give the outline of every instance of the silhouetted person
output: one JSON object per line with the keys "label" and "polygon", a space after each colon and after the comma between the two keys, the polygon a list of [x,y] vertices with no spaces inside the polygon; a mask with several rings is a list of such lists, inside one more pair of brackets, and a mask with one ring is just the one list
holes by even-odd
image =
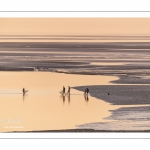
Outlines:
{"label": "silhouetted person", "polygon": [[88,93],[87,92],[87,89],[86,87],[84,94]]}
{"label": "silhouetted person", "polygon": [[89,91],[88,87],[86,93],[87,91],[87,96],[89,92]]}
{"label": "silhouetted person", "polygon": [[63,94],[65,94],[65,87],[63,85]]}
{"label": "silhouetted person", "polygon": [[23,96],[25,93],[25,88],[23,88],[23,91],[22,89],[23,92]]}
{"label": "silhouetted person", "polygon": [[70,89],[71,89],[69,85],[68,87],[68,94],[70,94]]}

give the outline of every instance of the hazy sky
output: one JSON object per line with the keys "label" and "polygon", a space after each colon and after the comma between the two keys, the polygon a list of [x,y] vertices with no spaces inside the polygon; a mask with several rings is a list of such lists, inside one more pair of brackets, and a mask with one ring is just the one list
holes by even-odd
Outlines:
{"label": "hazy sky", "polygon": [[131,34],[129,35],[136,34],[150,34],[150,18],[0,18],[0,35],[40,35],[91,35],[110,35],[110,34],[114,35]]}

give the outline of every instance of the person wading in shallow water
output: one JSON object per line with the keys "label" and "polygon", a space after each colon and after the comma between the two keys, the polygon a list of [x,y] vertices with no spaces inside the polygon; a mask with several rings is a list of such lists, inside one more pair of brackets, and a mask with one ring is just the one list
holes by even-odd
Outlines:
{"label": "person wading in shallow water", "polygon": [[87,93],[88,96],[89,91],[88,87],[86,91]]}
{"label": "person wading in shallow water", "polygon": [[87,92],[87,89],[86,87],[84,94],[84,96]]}
{"label": "person wading in shallow water", "polygon": [[70,94],[70,90],[71,88],[72,87],[68,86],[68,92],[66,93]]}
{"label": "person wading in shallow water", "polygon": [[25,88],[23,88],[22,92],[23,90],[23,94],[25,94]]}
{"label": "person wading in shallow water", "polygon": [[86,87],[84,94],[87,94],[88,96],[89,91],[88,87],[87,89]]}
{"label": "person wading in shallow water", "polygon": [[65,94],[65,87],[63,85],[63,94]]}

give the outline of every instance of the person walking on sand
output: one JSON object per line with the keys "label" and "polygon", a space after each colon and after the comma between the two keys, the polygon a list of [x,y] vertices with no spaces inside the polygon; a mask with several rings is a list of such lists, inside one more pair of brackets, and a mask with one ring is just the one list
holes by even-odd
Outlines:
{"label": "person walking on sand", "polygon": [[71,88],[72,87],[68,86],[68,92],[66,93],[70,94],[70,90]]}
{"label": "person walking on sand", "polygon": [[63,85],[63,94],[65,94],[65,87]]}

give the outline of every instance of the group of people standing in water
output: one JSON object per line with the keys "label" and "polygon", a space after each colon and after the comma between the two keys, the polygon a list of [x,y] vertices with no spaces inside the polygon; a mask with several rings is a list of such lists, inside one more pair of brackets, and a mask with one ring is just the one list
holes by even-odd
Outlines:
{"label": "group of people standing in water", "polygon": [[[68,90],[66,94],[69,94],[70,96],[70,92],[71,88],[72,87],[68,86]],[[62,94],[65,94],[65,87],[63,86]]]}
{"label": "group of people standing in water", "polygon": [[[68,89],[67,93],[65,93],[65,87],[63,85],[63,89],[62,92],[59,93],[63,94],[69,94],[70,96],[70,91],[71,87],[69,86],[68,85]],[[84,94],[84,95],[88,95],[89,94],[89,90],[90,89],[86,88]]]}
{"label": "group of people standing in water", "polygon": [[[60,92],[62,95],[67,94],[70,95],[70,92],[71,88],[72,87],[68,86],[68,90],[67,93],[65,93],[65,87],[63,85],[63,90]],[[89,93],[89,89],[87,88],[86,88],[84,94],[85,95],[89,96],[88,95]],[[26,88],[23,88],[22,91],[23,91],[23,95],[29,91],[24,89]]]}
{"label": "group of people standing in water", "polygon": [[[63,102],[65,102],[65,95],[69,96],[68,97],[68,101],[70,102],[70,92],[71,88],[72,87],[68,86],[68,90],[65,94],[65,90],[66,91],[64,86],[63,85],[63,90],[59,93],[62,94],[63,98]],[[89,91],[89,89],[87,87],[84,92],[84,96],[86,101],[90,100],[89,99],[88,97]]]}

